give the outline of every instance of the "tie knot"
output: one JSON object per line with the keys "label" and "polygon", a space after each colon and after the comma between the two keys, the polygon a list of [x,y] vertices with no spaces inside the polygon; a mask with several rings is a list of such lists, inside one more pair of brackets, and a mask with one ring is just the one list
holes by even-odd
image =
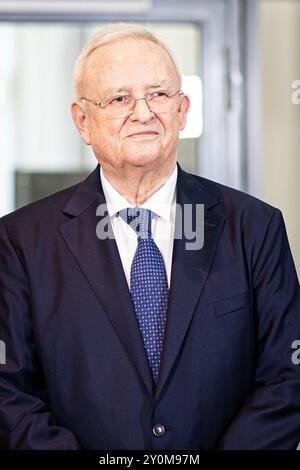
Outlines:
{"label": "tie knot", "polygon": [[138,239],[145,239],[151,237],[151,230],[152,212],[147,209],[136,207],[132,208],[129,208],[119,211],[119,214],[126,223],[134,230],[138,237]]}

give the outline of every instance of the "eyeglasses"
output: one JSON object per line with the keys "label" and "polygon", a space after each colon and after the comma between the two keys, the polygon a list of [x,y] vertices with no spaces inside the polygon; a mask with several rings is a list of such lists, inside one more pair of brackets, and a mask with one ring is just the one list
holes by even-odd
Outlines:
{"label": "eyeglasses", "polygon": [[137,101],[142,99],[146,101],[148,107],[151,112],[158,113],[170,112],[173,108],[175,100],[174,99],[178,93],[179,97],[184,94],[180,89],[175,91],[172,89],[167,89],[163,90],[159,90],[146,94],[142,97],[136,98],[128,94],[122,94],[104,97],[103,99],[97,102],[81,96],[80,100],[85,100],[94,105],[105,109],[107,119],[119,118],[129,116],[134,110]]}

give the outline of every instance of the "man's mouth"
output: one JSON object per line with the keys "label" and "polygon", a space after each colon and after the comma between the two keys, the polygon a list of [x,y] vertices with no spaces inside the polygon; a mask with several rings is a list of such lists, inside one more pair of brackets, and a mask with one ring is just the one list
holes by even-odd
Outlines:
{"label": "man's mouth", "polygon": [[158,133],[154,131],[140,131],[142,132],[137,132],[129,135],[128,137],[142,136],[153,135],[158,135]]}

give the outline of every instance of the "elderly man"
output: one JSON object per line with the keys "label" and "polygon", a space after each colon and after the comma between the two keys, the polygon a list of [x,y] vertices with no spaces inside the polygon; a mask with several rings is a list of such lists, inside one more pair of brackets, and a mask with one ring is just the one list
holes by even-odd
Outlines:
{"label": "elderly man", "polygon": [[[295,354],[300,337],[299,286],[280,211],[248,195],[183,171],[176,162],[179,131],[184,128],[190,100],[180,89],[180,73],[168,48],[143,27],[121,24],[107,27],[91,39],[77,60],[75,71],[76,100],[72,105],[73,119],[85,143],[91,146],[100,165],[81,183],[23,208],[0,220],[0,335],[6,346],[6,363],[0,365],[0,448],[16,449],[295,449],[300,439],[300,367]],[[196,249],[188,249],[186,231],[177,237],[175,224],[182,225],[186,209],[202,206],[204,210],[204,244]],[[105,235],[104,220],[109,229]]]}

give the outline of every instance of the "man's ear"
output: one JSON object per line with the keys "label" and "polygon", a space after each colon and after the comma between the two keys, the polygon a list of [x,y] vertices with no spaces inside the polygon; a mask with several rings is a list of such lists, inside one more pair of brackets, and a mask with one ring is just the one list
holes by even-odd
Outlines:
{"label": "man's ear", "polygon": [[71,106],[71,111],[73,120],[85,144],[89,145],[91,144],[89,126],[89,118],[87,113],[82,104],[76,101],[74,101]]}
{"label": "man's ear", "polygon": [[190,98],[186,95],[185,95],[181,97],[181,99],[180,104],[178,109],[179,117],[179,129],[182,130],[185,128],[186,122],[186,117],[188,112],[190,108]]}

